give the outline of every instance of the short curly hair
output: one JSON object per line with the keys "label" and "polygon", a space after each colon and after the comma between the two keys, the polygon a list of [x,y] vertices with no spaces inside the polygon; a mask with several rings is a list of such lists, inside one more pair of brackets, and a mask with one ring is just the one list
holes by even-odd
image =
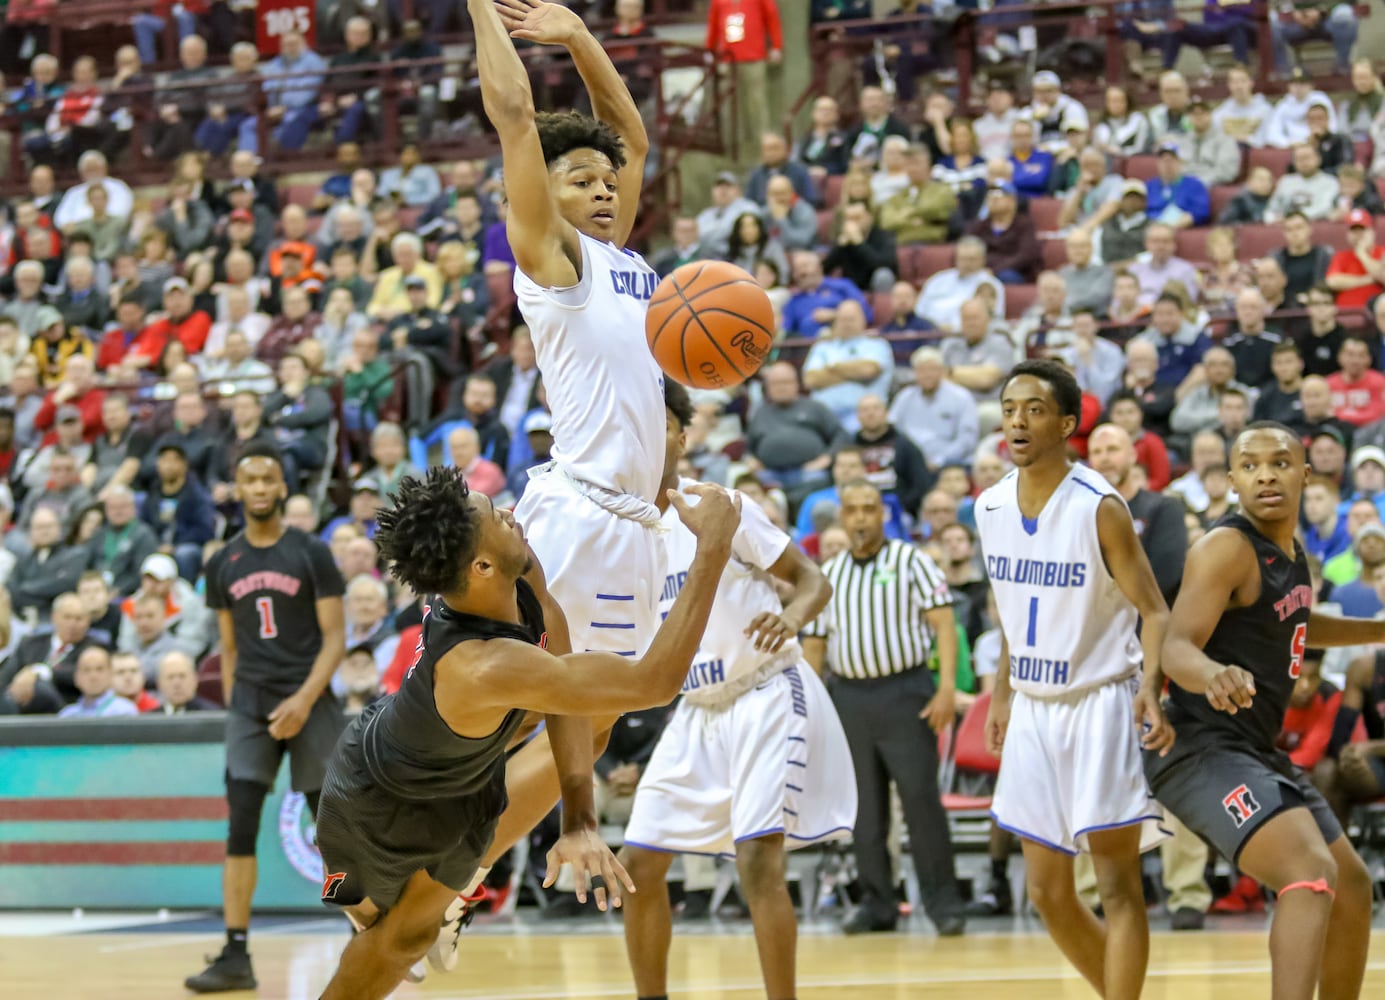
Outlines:
{"label": "short curly hair", "polygon": [[394,577],[421,596],[466,589],[466,577],[463,570],[476,555],[482,526],[467,502],[470,491],[461,470],[449,467],[434,467],[424,479],[406,475],[397,487],[394,507],[378,512],[376,542],[381,556]]}
{"label": "short curly hair", "polygon": [[550,166],[556,161],[576,149],[589,148],[605,155],[618,171],[626,165],[626,159],[623,142],[618,133],[608,124],[592,117],[575,112],[541,113],[536,116],[536,125],[546,165]]}
{"label": "short curly hair", "polygon": [[692,422],[694,417],[694,408],[689,394],[686,388],[669,377],[664,376],[664,395],[667,410],[673,414],[681,429],[686,430]]}

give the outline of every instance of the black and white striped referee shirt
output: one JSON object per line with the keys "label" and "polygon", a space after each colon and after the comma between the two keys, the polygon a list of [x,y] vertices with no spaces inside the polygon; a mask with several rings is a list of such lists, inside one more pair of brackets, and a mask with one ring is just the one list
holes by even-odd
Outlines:
{"label": "black and white striped referee shirt", "polygon": [[931,654],[933,635],[924,615],[930,610],[953,604],[943,573],[930,557],[910,543],[889,539],[870,560],[860,561],[844,550],[821,567],[833,589],[832,598],[820,616],[804,630],[806,635],[827,638],[826,667],[837,675],[851,680],[883,677],[926,665]]}

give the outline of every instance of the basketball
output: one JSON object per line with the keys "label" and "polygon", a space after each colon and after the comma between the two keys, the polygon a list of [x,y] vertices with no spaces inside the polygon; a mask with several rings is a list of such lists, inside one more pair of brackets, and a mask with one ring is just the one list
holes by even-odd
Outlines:
{"label": "basketball", "polygon": [[774,312],[768,296],[748,272],[726,261],[699,261],[682,265],[662,280],[650,300],[646,321],[647,338],[654,357],[666,375],[687,386],[706,389],[732,387],[753,376],[768,356],[774,337]]}

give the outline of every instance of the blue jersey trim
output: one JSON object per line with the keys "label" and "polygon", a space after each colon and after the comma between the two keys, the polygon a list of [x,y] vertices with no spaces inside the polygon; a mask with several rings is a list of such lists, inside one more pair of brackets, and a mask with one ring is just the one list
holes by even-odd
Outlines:
{"label": "blue jersey trim", "polygon": [[746,841],[758,839],[769,836],[780,834],[784,834],[786,831],[785,827],[780,826],[758,831],[734,839],[734,843],[738,844]]}
{"label": "blue jersey trim", "polygon": [[598,593],[595,597],[599,600],[616,601],[633,601],[636,595],[611,595]]}
{"label": "blue jersey trim", "polygon": [[620,623],[591,622],[589,626],[593,628],[612,629],[633,629],[637,626],[633,623],[626,624]]}
{"label": "blue jersey trim", "polygon": [[1050,849],[1071,856],[1077,856],[1080,852],[1074,849],[1067,848],[1053,843],[1035,835],[1015,827],[1007,825],[1000,820],[994,811],[990,811],[990,816],[996,826],[1006,831]]}
{"label": "blue jersey trim", "polygon": [[1072,480],[1095,494],[1103,498],[1107,495],[1106,491],[1101,490],[1087,482],[1078,475],[1073,475]]}
{"label": "blue jersey trim", "polygon": [[1028,535],[1033,536],[1037,534],[1038,528],[1038,517],[1030,518],[1021,514],[1021,523],[1024,530]]}
{"label": "blue jersey trim", "polygon": [[1166,829],[1162,825],[1164,817],[1158,814],[1145,814],[1133,819],[1085,828],[1076,832],[1073,839],[1093,833],[1125,828],[1151,821],[1161,824],[1159,828],[1165,834],[1171,836],[1172,832]]}

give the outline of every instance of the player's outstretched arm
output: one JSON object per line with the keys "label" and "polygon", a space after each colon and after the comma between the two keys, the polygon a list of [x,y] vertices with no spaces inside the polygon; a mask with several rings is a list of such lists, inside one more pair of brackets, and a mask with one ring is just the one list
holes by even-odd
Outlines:
{"label": "player's outstretched arm", "polygon": [[670,491],[671,501],[698,543],[687,581],[644,656],[638,660],[601,652],[575,653],[561,658],[523,642],[493,642],[472,669],[468,699],[472,706],[520,707],[549,714],[590,715],[631,711],[668,704],[681,688],[703,635],[722,571],[725,567],[739,520],[739,500],[720,487],[701,484],[688,488],[702,500],[694,507],[674,491]]}
{"label": "player's outstretched arm", "polygon": [[1128,509],[1117,498],[1108,496],[1100,504],[1098,510],[1098,535],[1104,559],[1121,591],[1135,607],[1142,619],[1141,640],[1143,655],[1143,681],[1136,703],[1136,723],[1143,726],[1142,743],[1147,749],[1158,749],[1166,754],[1175,736],[1164,715],[1161,704],[1163,686],[1162,651],[1169,618],[1169,611],[1152,568],[1137,535]]}
{"label": "player's outstretched arm", "polygon": [[1313,647],[1337,647],[1385,643],[1385,620],[1352,618],[1328,614],[1313,610],[1308,623],[1307,644]]}
{"label": "player's outstretched arm", "polygon": [[508,200],[507,232],[518,266],[539,284],[555,287],[569,287],[580,279],[573,261],[576,251],[575,230],[562,219],[549,192],[549,176],[535,122],[536,113],[527,69],[518,55],[492,0],[467,0],[476,38],[477,60],[484,110],[499,135],[506,196]]}
{"label": "player's outstretched arm", "polygon": [[1259,576],[1253,548],[1240,532],[1224,527],[1210,532],[1193,547],[1188,558],[1180,591],[1170,615],[1162,653],[1162,665],[1167,676],[1187,692],[1204,694],[1214,708],[1234,714],[1240,708],[1250,707],[1255,691],[1253,676],[1239,666],[1219,664],[1202,652],[1224,612],[1230,607],[1238,592],[1250,584],[1258,586]]}
{"label": "player's outstretched arm", "polygon": [[540,0],[495,0],[502,21],[513,37],[543,44],[560,44],[568,50],[590,96],[595,117],[611,126],[621,138],[627,161],[618,174],[619,211],[617,215],[615,243],[623,247],[634,225],[638,211],[645,164],[650,144],[641,114],[627,86],[601,44],[591,33],[576,14],[566,7]]}

